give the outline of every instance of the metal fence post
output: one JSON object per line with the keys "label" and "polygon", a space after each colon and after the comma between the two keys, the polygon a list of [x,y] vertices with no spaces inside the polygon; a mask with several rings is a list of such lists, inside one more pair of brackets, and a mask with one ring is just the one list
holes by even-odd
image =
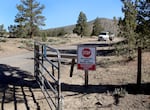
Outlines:
{"label": "metal fence post", "polygon": [[35,42],[34,45],[34,58],[35,56],[34,61],[34,75],[37,79],[37,75],[39,71],[38,72],[39,68],[39,61],[38,63],[39,59],[39,47]]}

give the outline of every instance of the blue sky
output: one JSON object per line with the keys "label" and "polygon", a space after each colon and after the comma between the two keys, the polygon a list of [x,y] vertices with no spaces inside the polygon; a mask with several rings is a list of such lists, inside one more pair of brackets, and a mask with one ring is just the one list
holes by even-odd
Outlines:
{"label": "blue sky", "polygon": [[[113,19],[114,16],[118,18],[119,17],[123,17],[123,14],[121,10],[122,6],[122,4],[120,0],[36,0],[39,2],[44,5],[45,5],[45,9],[43,11],[43,15],[45,16],[46,20],[45,22],[46,26],[42,27],[43,29],[60,27],[63,26],[71,25],[76,23],[78,18],[79,14],[81,11],[85,13],[88,21],[95,19],[97,17],[102,18],[106,18]],[[18,11],[17,12],[16,5],[19,4],[20,4],[20,0],[0,0],[0,24],[4,24],[5,29],[7,29],[8,26],[12,24],[12,25],[15,24],[14,21],[16,15]]]}

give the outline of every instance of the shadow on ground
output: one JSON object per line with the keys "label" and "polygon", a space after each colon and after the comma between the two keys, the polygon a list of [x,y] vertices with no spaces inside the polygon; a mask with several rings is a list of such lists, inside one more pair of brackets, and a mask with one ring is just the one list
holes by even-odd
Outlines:
{"label": "shadow on ground", "polygon": [[[39,87],[34,78],[29,72],[21,70],[17,67],[13,67],[8,65],[2,64],[0,64],[0,96],[1,110],[5,110],[6,105],[4,104],[7,104],[11,102],[13,102],[14,106],[14,110],[18,110],[21,109],[17,107],[18,105],[18,103],[24,103],[26,110],[30,110],[30,107],[28,103],[29,100],[27,99],[30,98],[35,103],[37,110],[40,110],[40,107],[37,101],[36,100],[35,95],[33,91],[33,88],[39,88]],[[30,96],[26,94],[27,90],[29,94],[30,92]]]}
{"label": "shadow on ground", "polygon": [[142,83],[140,87],[135,84],[118,85],[88,85],[88,87],[86,87],[83,85],[71,85],[64,83],[62,83],[62,91],[69,91],[79,93],[84,93],[88,94],[93,93],[107,93],[109,90],[109,92],[113,92],[114,90],[118,88],[119,89],[121,88],[125,90],[125,92],[126,90],[128,94],[136,94],[134,95],[139,94],[150,95],[150,83],[144,83],[143,85]]}
{"label": "shadow on ground", "polygon": [[[41,110],[41,108],[35,97],[35,93],[34,93],[33,89],[38,89],[39,91],[39,87],[35,79],[32,74],[26,71],[21,70],[17,67],[13,67],[8,65],[2,64],[0,64],[0,96],[1,110],[5,110],[5,106],[3,106],[7,103],[14,102],[14,110],[20,110],[18,109],[17,108],[17,104],[20,103],[24,103],[27,110],[30,110],[30,106],[28,103],[28,97],[29,97],[33,100],[34,104],[35,102],[36,110]],[[86,87],[83,85],[76,85],[64,83],[62,83],[62,91],[76,92],[78,95],[78,93],[81,94],[100,93],[105,93],[108,91],[112,92],[117,88],[123,88],[130,94],[139,94],[150,95],[150,83],[145,83],[140,85],[142,86],[139,87],[135,84],[116,85],[90,85],[87,87]],[[27,91],[31,94],[29,95],[26,94]]]}

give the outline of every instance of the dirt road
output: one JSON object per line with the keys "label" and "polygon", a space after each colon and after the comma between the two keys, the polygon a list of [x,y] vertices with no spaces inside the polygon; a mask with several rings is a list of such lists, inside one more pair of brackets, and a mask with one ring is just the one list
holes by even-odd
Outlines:
{"label": "dirt road", "polygon": [[0,58],[0,64],[4,64],[14,67],[18,67],[19,69],[27,71],[33,73],[34,66],[33,63],[34,65],[33,58],[33,52],[26,52],[28,53],[24,53],[17,55],[9,56]]}

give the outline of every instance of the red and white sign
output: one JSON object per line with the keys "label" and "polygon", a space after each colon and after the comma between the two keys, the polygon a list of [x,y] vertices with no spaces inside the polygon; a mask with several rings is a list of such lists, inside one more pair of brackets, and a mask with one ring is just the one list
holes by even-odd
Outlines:
{"label": "red and white sign", "polygon": [[77,61],[78,65],[77,63],[77,68],[83,70],[96,70],[96,48],[95,47],[83,46],[78,46],[78,56]]}
{"label": "red and white sign", "polygon": [[89,48],[85,48],[82,50],[82,54],[84,57],[88,57],[87,58],[91,56],[91,54],[92,54],[90,49]]}

